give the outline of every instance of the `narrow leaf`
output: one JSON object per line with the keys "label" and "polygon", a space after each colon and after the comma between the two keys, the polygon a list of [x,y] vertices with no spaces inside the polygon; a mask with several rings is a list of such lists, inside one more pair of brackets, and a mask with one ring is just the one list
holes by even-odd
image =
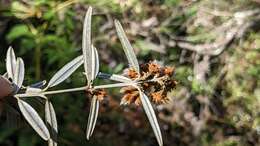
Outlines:
{"label": "narrow leaf", "polygon": [[18,88],[20,89],[22,85],[24,78],[24,69],[25,71],[24,67],[24,63],[22,59],[21,58],[17,58],[16,68],[13,81]]}
{"label": "narrow leaf", "polygon": [[92,63],[93,61],[91,56],[92,54],[91,37],[91,21],[92,11],[92,7],[89,7],[87,12],[86,13],[84,22],[83,31],[82,44],[82,48],[84,59],[84,67],[87,80],[88,84],[89,85],[91,81],[92,69]]}
{"label": "narrow leaf", "polygon": [[57,146],[57,139],[58,129],[56,115],[54,108],[50,101],[46,100],[45,107],[45,117],[47,124],[47,125],[49,128],[51,136],[48,142],[49,146]]}
{"label": "narrow leaf", "polygon": [[112,88],[119,87],[130,86],[134,86],[137,84],[134,82],[130,82],[128,83],[117,83],[113,84],[101,85],[95,86],[92,88],[97,89]]}
{"label": "narrow leaf", "polygon": [[122,27],[122,26],[118,20],[115,20],[115,25],[118,36],[122,45],[127,58],[129,63],[130,67],[137,71],[139,74],[139,66],[138,61],[135,54],[133,49],[128,39],[127,38],[125,33]]}
{"label": "narrow leaf", "polygon": [[139,91],[141,102],[143,106],[145,112],[152,127],[154,133],[156,137],[157,141],[159,145],[160,146],[164,145],[163,144],[162,137],[160,129],[155,113],[149,100],[147,96],[139,89]]}
{"label": "narrow leaf", "polygon": [[9,47],[8,52],[7,50],[6,61],[6,67],[8,75],[9,78],[14,79],[14,76],[16,68],[15,65],[16,67],[16,59],[14,51],[12,47]]}
{"label": "narrow leaf", "polygon": [[98,77],[105,79],[107,79],[111,80],[125,83],[129,83],[133,81],[132,80],[124,76],[113,74],[100,73],[99,72]]}
{"label": "narrow leaf", "polygon": [[83,62],[83,56],[79,56],[77,57],[70,62],[68,63],[64,66],[53,76],[49,82],[47,87],[52,87],[57,85],[65,80],[75,71],[76,71],[77,68],[80,67],[80,66]]}
{"label": "narrow leaf", "polygon": [[86,134],[86,137],[89,141],[89,139],[92,134],[94,130],[98,115],[99,107],[99,102],[96,96],[93,96],[91,103],[90,109],[90,113],[88,118],[88,122]]}
{"label": "narrow leaf", "polygon": [[92,61],[93,59],[92,66],[92,75],[91,80],[93,81],[96,77],[99,71],[99,58],[97,50],[93,45],[92,47]]}
{"label": "narrow leaf", "polygon": [[27,103],[20,99],[18,99],[18,105],[23,115],[27,121],[32,127],[43,139],[47,141],[50,137],[49,131],[48,130],[44,123],[36,111]]}
{"label": "narrow leaf", "polygon": [[43,90],[39,88],[27,87],[25,93],[27,94],[31,94],[35,95],[36,94],[40,94],[42,91]]}
{"label": "narrow leaf", "polygon": [[46,80],[45,80],[38,82],[30,85],[29,87],[36,88],[41,88],[46,84]]}

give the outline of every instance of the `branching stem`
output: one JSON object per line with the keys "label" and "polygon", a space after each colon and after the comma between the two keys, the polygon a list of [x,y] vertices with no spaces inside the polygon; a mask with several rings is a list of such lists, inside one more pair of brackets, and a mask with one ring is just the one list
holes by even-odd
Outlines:
{"label": "branching stem", "polygon": [[[89,87],[88,86],[84,86],[82,87],[67,89],[51,91],[45,91],[37,93],[30,93],[16,94],[15,97],[26,97],[41,96],[45,95],[56,94],[72,92],[84,91],[85,90]],[[129,83],[119,83],[103,85],[95,86],[94,85],[93,89],[97,89],[112,88],[117,87],[132,86],[136,84],[137,83],[131,82]]]}

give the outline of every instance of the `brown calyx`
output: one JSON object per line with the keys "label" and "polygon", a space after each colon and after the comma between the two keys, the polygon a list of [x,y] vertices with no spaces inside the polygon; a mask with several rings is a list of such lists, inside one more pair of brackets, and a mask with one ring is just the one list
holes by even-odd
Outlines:
{"label": "brown calyx", "polygon": [[122,97],[121,102],[120,104],[127,105],[133,103],[138,106],[139,105],[141,104],[139,92],[137,89],[131,86],[126,86],[128,87],[124,87],[119,91],[125,95]]}
{"label": "brown calyx", "polygon": [[[174,72],[175,68],[174,67],[170,67],[168,66],[164,67],[160,65],[155,62],[148,62],[150,63],[141,64],[140,67],[140,77],[138,78],[138,73],[134,70],[132,69],[128,69],[128,73],[127,74],[129,78],[134,79],[138,79],[138,81],[141,82],[139,85],[151,99],[154,103],[159,104],[163,104],[168,102],[169,98],[167,97],[167,93],[172,91],[176,86],[177,82],[173,77]],[[124,87],[123,89],[122,87],[122,92],[124,95],[121,102],[127,104],[134,103],[138,103],[139,106],[140,102],[140,98],[139,95],[138,90],[132,87]]]}
{"label": "brown calyx", "polygon": [[96,96],[99,101],[105,100],[104,99],[107,95],[106,91],[103,89],[92,89],[94,90],[90,89],[86,89],[86,95],[91,97]]}

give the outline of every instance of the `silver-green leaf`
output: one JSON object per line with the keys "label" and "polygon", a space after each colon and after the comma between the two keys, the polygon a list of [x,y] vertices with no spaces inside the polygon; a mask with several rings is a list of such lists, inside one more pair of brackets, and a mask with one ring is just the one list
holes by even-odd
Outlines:
{"label": "silver-green leaf", "polygon": [[112,74],[100,73],[99,72],[98,77],[105,79],[107,79],[111,80],[125,83],[129,83],[133,81],[132,80],[124,76],[120,75]]}
{"label": "silver-green leaf", "polygon": [[122,26],[118,20],[115,20],[115,24],[116,30],[117,33],[124,50],[125,53],[129,63],[130,67],[137,71],[139,74],[139,66],[138,61],[134,52],[134,50],[131,45],[128,39],[127,38]]}
{"label": "silver-green leaf", "polygon": [[86,13],[84,21],[83,31],[82,44],[82,48],[84,60],[84,65],[85,73],[87,80],[89,86],[91,82],[92,70],[92,63],[93,61],[91,55],[92,57],[92,53],[91,36],[91,21],[92,11],[92,7],[89,7],[87,12]]}
{"label": "silver-green leaf", "polygon": [[7,52],[6,59],[6,67],[8,75],[9,78],[14,79],[14,76],[16,68],[15,65],[16,67],[16,59],[14,51],[12,47],[9,47]]}
{"label": "silver-green leaf", "polygon": [[58,127],[57,123],[56,114],[54,108],[52,104],[49,100],[46,100],[45,107],[45,119],[47,123],[47,125],[49,128],[51,137],[50,138],[48,141],[48,145],[51,146],[57,146],[57,141]]}
{"label": "silver-green leaf", "polygon": [[18,88],[22,88],[21,87],[23,83],[25,70],[24,67],[24,63],[22,59],[21,58],[17,58],[16,68],[13,80],[14,83]]}
{"label": "silver-green leaf", "polygon": [[43,139],[47,141],[48,140],[50,139],[50,135],[48,130],[44,123],[38,114],[29,104],[24,101],[20,99],[18,99],[18,105],[23,115],[27,121],[32,127]]}
{"label": "silver-green leaf", "polygon": [[48,81],[44,80],[30,85],[29,86],[29,87],[36,88],[42,88],[47,82]]}
{"label": "silver-green leaf", "polygon": [[91,101],[90,111],[88,119],[88,122],[86,134],[86,139],[87,137],[88,141],[93,132],[95,127],[98,115],[99,107],[99,102],[96,96],[93,96],[92,100]]}
{"label": "silver-green leaf", "polygon": [[74,72],[83,64],[83,56],[79,56],[77,57],[68,63],[64,66],[52,77],[47,86],[47,87],[51,87],[55,86],[59,84],[65,80]]}
{"label": "silver-green leaf", "polygon": [[92,80],[94,80],[99,72],[99,56],[97,50],[93,45],[92,48],[93,46],[92,51],[92,58],[94,59],[91,59],[95,61],[93,62],[92,63],[92,69],[93,71],[92,76]]}
{"label": "silver-green leaf", "polygon": [[143,106],[145,112],[152,127],[154,133],[156,137],[157,141],[159,145],[160,146],[164,145],[163,144],[163,142],[160,128],[154,111],[152,106],[147,96],[139,89],[139,91],[141,102]]}

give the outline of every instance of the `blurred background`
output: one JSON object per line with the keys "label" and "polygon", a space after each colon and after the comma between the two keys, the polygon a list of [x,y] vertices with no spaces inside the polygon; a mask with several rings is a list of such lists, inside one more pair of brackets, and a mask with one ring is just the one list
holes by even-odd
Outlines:
{"label": "blurred background", "polygon": [[[156,60],[170,66],[175,66],[176,72],[175,77],[179,83],[177,87],[170,95],[171,101],[167,104],[155,107],[164,140],[165,146],[260,146],[260,19],[260,0],[254,0],[138,0],[0,0],[0,74],[5,74],[5,55],[9,46],[13,46],[16,54],[24,59],[26,68],[25,85],[29,85],[38,81],[50,79],[58,69],[77,56],[81,54],[81,42],[83,18],[89,5],[94,7],[94,14],[92,22],[92,29],[93,43],[98,49],[101,61],[101,72],[121,74],[128,64],[120,43],[116,35],[113,20],[117,18],[121,21],[134,48],[140,63]],[[60,146],[157,146],[156,140],[149,123],[141,107],[131,106],[123,107],[119,106],[121,95],[118,88],[109,90],[109,97],[103,102],[93,136],[88,142],[85,137],[85,132],[89,110],[89,99],[81,92],[66,94],[53,95],[52,100],[57,114],[59,129],[59,137],[58,142]],[[0,146],[42,146],[47,145],[24,120],[19,112],[6,110],[3,105],[0,120]],[[77,87],[84,85],[85,79],[82,67],[60,86],[56,89]],[[43,116],[44,104],[31,99],[31,103]],[[105,84],[110,82],[98,80],[95,84]]]}

